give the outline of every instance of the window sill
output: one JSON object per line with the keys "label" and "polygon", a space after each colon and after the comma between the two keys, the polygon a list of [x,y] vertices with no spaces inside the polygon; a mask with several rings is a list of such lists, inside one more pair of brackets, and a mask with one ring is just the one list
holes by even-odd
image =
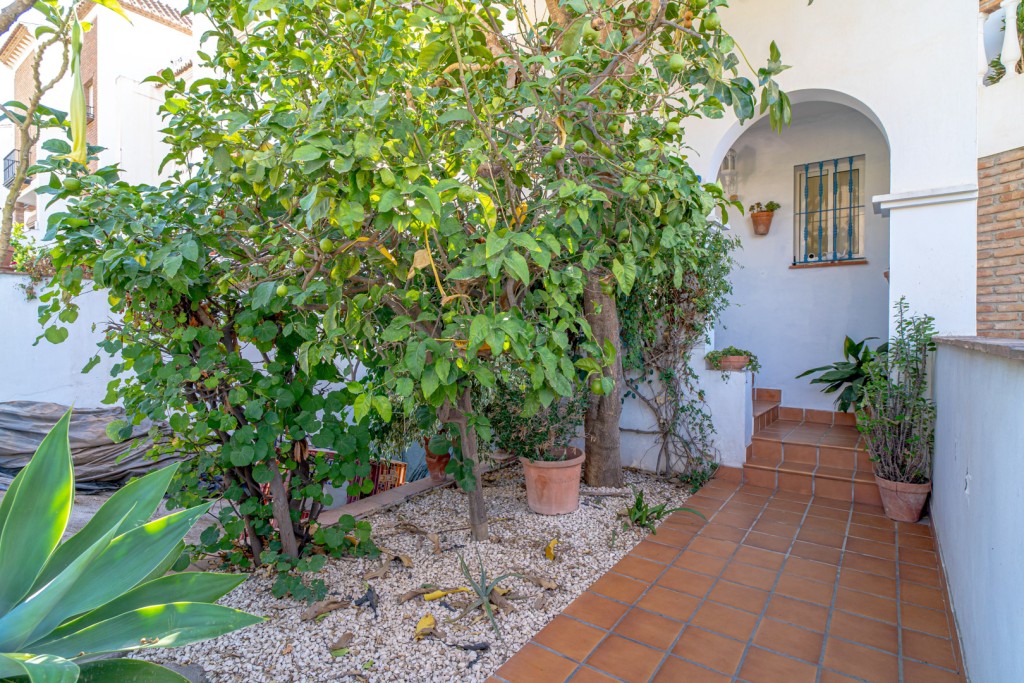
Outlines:
{"label": "window sill", "polygon": [[828,261],[820,262],[813,262],[792,264],[789,269],[827,268],[845,266],[859,266],[868,264],[868,259],[853,259],[851,260]]}

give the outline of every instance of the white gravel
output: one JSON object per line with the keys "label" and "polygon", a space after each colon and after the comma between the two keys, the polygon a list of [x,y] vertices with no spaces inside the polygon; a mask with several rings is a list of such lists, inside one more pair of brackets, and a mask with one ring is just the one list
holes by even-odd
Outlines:
{"label": "white gravel", "polygon": [[[305,605],[291,600],[279,600],[270,595],[271,577],[258,572],[220,603],[268,617],[269,621],[213,640],[173,649],[147,651],[144,657],[155,662],[200,665],[212,682],[385,681],[483,681],[647,534],[642,530],[622,531],[619,513],[633,500],[629,488],[622,490],[628,497],[589,496],[584,488],[580,509],[572,514],[552,517],[534,514],[528,510],[521,468],[514,465],[486,476],[485,493],[490,521],[490,543],[472,543],[468,537],[465,498],[455,487],[435,490],[405,503],[399,508],[369,517],[377,545],[409,556],[414,566],[405,568],[396,560],[385,578],[369,580],[380,598],[377,614],[365,607],[346,607],[329,613],[321,621],[300,621]],[[526,570],[555,580],[557,589],[547,590],[519,577],[501,581],[515,610],[497,617],[504,639],[498,641],[488,621],[477,611],[456,623],[446,622],[459,613],[418,597],[400,605],[397,598],[424,584],[452,587],[468,585],[459,569],[459,552],[476,571],[478,551],[490,576]],[[380,559],[342,559],[329,561],[320,576],[327,582],[329,598],[355,599],[367,590],[363,574],[380,566]],[[626,471],[625,481],[642,489],[650,506],[667,501],[670,507],[683,503],[687,490],[645,473]],[[418,620],[428,613],[435,617],[444,639],[413,640]],[[436,555],[431,541],[399,527],[408,521],[428,532],[438,532],[442,551]],[[345,633],[355,634],[347,655],[331,656],[331,644]],[[460,649],[455,645],[488,642],[491,650],[481,653]],[[551,539],[558,539],[555,561],[545,558],[544,548]],[[456,605],[469,596],[455,594],[449,602]]]}

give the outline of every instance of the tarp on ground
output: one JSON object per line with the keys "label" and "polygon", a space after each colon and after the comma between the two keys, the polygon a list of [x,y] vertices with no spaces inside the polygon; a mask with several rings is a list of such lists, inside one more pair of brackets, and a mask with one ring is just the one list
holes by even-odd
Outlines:
{"label": "tarp on ground", "polygon": [[[75,408],[72,414],[69,436],[77,486],[81,488],[99,488],[116,485],[131,477],[140,475],[180,457],[173,454],[163,454],[158,461],[146,456],[153,444],[148,434],[152,423],[147,420],[134,427],[131,439],[117,444],[109,438],[106,432],[107,425],[117,420],[127,419],[123,408]],[[28,463],[41,441],[67,410],[68,406],[58,404],[27,401],[0,402],[0,490],[5,488],[11,477]],[[172,431],[165,425],[160,428],[161,439],[170,437]]]}

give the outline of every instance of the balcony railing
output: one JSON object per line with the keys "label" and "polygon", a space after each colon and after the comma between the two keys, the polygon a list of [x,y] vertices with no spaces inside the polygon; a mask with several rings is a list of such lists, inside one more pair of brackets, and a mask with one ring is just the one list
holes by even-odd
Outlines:
{"label": "balcony railing", "polygon": [[3,158],[3,183],[5,187],[11,187],[15,179],[18,159],[18,154],[17,150],[13,150]]}
{"label": "balcony railing", "polygon": [[983,85],[991,85],[1005,79],[1024,77],[1019,70],[1024,52],[1024,37],[1021,30],[1024,19],[1021,15],[1022,0],[1003,0],[1000,6],[1005,12],[1001,44],[996,59],[989,60],[985,45],[985,30],[990,16],[984,13],[979,16],[979,71]]}

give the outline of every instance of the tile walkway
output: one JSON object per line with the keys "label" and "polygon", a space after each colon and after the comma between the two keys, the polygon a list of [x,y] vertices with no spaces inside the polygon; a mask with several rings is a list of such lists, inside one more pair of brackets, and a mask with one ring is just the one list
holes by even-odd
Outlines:
{"label": "tile walkway", "polygon": [[879,508],[714,480],[690,500],[708,520],[677,512],[578,598],[497,671],[491,680],[518,683],[679,681],[689,683],[849,683],[856,681],[878,683],[962,683],[964,679],[955,628],[929,525],[890,522]]}

